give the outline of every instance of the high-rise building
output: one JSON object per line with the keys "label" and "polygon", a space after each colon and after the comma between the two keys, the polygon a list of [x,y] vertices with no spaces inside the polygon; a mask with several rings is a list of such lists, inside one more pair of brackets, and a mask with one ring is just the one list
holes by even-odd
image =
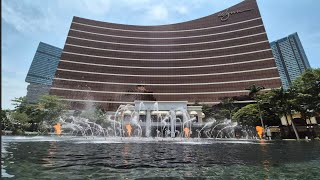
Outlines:
{"label": "high-rise building", "polygon": [[310,68],[310,65],[304,50],[301,42],[297,33],[296,33],[289,35],[289,36],[273,42],[271,43],[271,47],[280,76],[282,82],[282,86],[286,89],[290,88],[289,87],[295,79],[301,75],[306,69]]}
{"label": "high-rise building", "polygon": [[44,94],[48,94],[59,62],[60,57],[62,53],[62,49],[56,47],[42,42],[40,42],[36,52],[29,70],[25,80],[26,82],[30,83],[27,88],[27,94],[26,98],[29,103],[32,103],[37,101],[39,97],[40,96]]}
{"label": "high-rise building", "polygon": [[218,13],[194,20],[175,24],[155,26],[140,26],[110,23],[75,17],[73,19],[50,93],[50,94],[62,96],[64,100],[70,102],[72,108],[85,108],[86,103],[97,103],[110,110],[115,110],[121,104],[133,104],[135,100],[152,101],[187,101],[191,104],[197,102],[201,104],[212,104],[219,103],[221,98],[248,95],[246,88],[253,84],[266,87],[266,91],[272,88],[278,88],[282,85],[280,79],[256,0],[246,0]]}

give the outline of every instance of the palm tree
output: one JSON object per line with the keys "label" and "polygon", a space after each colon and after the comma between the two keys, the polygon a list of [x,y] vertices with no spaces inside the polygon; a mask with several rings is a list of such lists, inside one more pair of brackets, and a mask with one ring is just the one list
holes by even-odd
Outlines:
{"label": "palm tree", "polygon": [[271,91],[271,95],[270,100],[277,110],[278,111],[280,115],[284,115],[288,123],[287,115],[289,115],[291,119],[291,124],[297,139],[297,140],[301,140],[300,139],[293,121],[292,114],[292,112],[291,112],[294,106],[294,95],[289,91],[285,91],[282,87],[279,89],[272,89]]}
{"label": "palm tree", "polygon": [[[249,95],[248,93],[249,97],[250,97],[255,100],[256,100],[257,96],[257,95],[261,90],[266,89],[262,86],[258,86],[254,84],[253,84],[247,88],[245,89],[248,90],[249,90]],[[260,107],[260,103],[261,102],[257,101],[258,111],[259,109],[259,115],[262,127],[264,128],[264,124],[261,111]]]}
{"label": "palm tree", "polygon": [[308,119],[313,116],[316,116],[317,112],[320,112],[319,106],[320,104],[320,69],[308,69],[299,77],[295,80],[293,84],[290,88],[289,90],[293,92],[295,94],[294,99],[296,100],[295,105],[295,109],[296,111],[301,113],[303,119],[307,120]]}
{"label": "palm tree", "polygon": [[229,112],[230,120],[232,120],[232,111],[234,110],[234,106],[235,98],[233,97],[224,97],[223,99],[222,97],[220,104],[221,102],[222,107],[226,108]]}
{"label": "palm tree", "polygon": [[255,99],[258,93],[259,92],[264,89],[265,89],[265,87],[256,85],[254,84],[253,84],[247,88],[245,89],[248,90],[249,90],[249,95],[248,93],[249,97],[250,97],[254,99]]}

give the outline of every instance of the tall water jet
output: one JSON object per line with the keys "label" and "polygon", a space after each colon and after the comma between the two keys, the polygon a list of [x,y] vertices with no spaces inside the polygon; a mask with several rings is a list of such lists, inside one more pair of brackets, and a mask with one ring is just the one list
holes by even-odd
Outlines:
{"label": "tall water jet", "polygon": [[174,110],[170,110],[170,118],[171,122],[170,120],[171,124],[171,132],[170,130],[171,134],[170,133],[172,139],[173,138],[175,137],[176,127],[176,114]]}
{"label": "tall water jet", "polygon": [[[192,133],[192,122],[196,120],[196,117],[191,118],[186,109],[182,108],[180,108],[178,109],[182,112],[183,120],[183,125],[182,123],[183,131],[185,132],[189,132],[187,133],[189,137]],[[185,135],[187,134],[185,133],[184,133]]]}
{"label": "tall water jet", "polygon": [[198,132],[198,136],[200,139],[201,135],[201,131],[202,131],[206,132],[204,134],[208,137],[206,138],[210,138],[210,134],[209,136],[212,127],[213,125],[216,121],[217,120],[212,120],[214,121],[207,122]]}
{"label": "tall water jet", "polygon": [[[199,107],[195,108],[194,107],[190,108],[190,115],[188,110],[187,112],[188,107],[186,102],[153,102],[148,101],[146,102],[136,101],[134,106],[129,104],[125,105],[120,105],[116,112],[108,112],[104,115],[105,121],[101,124],[97,124],[95,120],[91,121],[80,116],[75,117],[71,116],[64,118],[60,118],[61,127],[64,131],[64,134],[75,135],[81,135],[86,137],[90,136],[93,137],[97,136],[110,137],[112,136],[117,137],[141,137],[144,132],[143,130],[146,130],[144,135],[147,137],[153,136],[158,137],[182,137],[188,138],[192,137],[192,131],[196,130],[196,137],[201,137],[203,136],[208,138],[217,137],[224,134],[225,137],[243,137],[235,132],[240,132],[240,128],[243,131],[246,127],[238,126],[229,120],[227,120],[218,123],[213,119],[203,125],[201,118],[196,124],[197,116],[191,116],[199,114]],[[246,138],[251,137],[256,133],[246,129],[245,133],[239,133],[246,136]],[[239,131],[235,131],[236,125]],[[144,122],[144,118],[146,118],[146,123]],[[142,115],[146,115],[146,117],[140,116]]]}
{"label": "tall water jet", "polygon": [[[217,135],[216,138],[218,138],[219,134],[222,133],[223,130],[230,128],[233,128],[238,125],[237,124],[236,122],[234,123],[232,123],[232,124],[225,127],[220,130]],[[230,137],[230,136],[229,135],[229,137]],[[221,136],[221,138],[222,138],[222,137]]]}
{"label": "tall water jet", "polygon": [[167,121],[169,121],[169,117],[170,119],[169,115],[166,115],[164,119],[161,120],[161,134],[163,135],[164,132],[167,127],[167,131],[169,128],[166,126],[168,125]]}
{"label": "tall water jet", "polygon": [[134,111],[131,116],[131,120],[130,122],[132,126],[138,128],[138,134],[137,134],[139,137],[142,136],[142,129],[139,123],[139,113],[138,113]]}

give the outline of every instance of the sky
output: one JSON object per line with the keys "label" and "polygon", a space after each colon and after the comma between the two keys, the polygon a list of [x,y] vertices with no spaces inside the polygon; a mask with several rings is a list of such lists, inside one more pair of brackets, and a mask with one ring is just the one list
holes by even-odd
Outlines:
{"label": "sky", "polygon": [[[62,48],[63,48],[73,16],[77,16],[90,19],[115,23],[138,25],[158,25],[176,23],[200,18],[215,13],[238,3],[243,0],[2,0],[1,12],[2,62],[1,76],[2,80],[1,88],[1,101],[2,109],[13,108],[11,100],[16,97],[26,96],[27,86],[25,79],[38,45],[40,41]],[[263,20],[268,36],[270,42],[284,37],[297,31],[303,45],[310,63],[313,68],[320,68],[320,25],[319,21],[320,17],[320,0],[257,0]]]}

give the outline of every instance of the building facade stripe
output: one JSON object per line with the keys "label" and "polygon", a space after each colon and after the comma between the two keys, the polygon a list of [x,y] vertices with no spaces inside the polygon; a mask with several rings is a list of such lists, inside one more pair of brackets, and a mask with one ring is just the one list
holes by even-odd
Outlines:
{"label": "building facade stripe", "polygon": [[187,39],[203,37],[214,36],[225,34],[228,34],[243,31],[247,31],[247,30],[256,28],[263,27],[263,25],[256,25],[258,26],[254,26],[246,28],[229,31],[217,33],[209,34],[200,35],[194,36],[176,37],[159,38],[153,37],[139,37],[127,36],[123,36],[107,34],[97,33],[81,30],[71,28],[70,31],[73,31],[83,33],[91,34],[101,36],[114,37],[118,38],[133,39],[140,39],[155,40],[172,39]]}
{"label": "building facade stripe", "polygon": [[158,33],[166,33],[183,32],[198,31],[202,30],[213,29],[224,27],[235,25],[236,25],[240,24],[257,20],[262,19],[261,17],[257,17],[259,18],[255,18],[243,21],[233,23],[222,25],[209,27],[193,29],[178,30],[166,31],[148,31],[130,30],[122,29],[110,28],[99,26],[91,25],[77,22],[73,22],[71,23],[76,24],[91,27],[102,29],[114,30],[118,31],[133,32],[141,32]]}
{"label": "building facade stripe", "polygon": [[221,42],[236,40],[252,37],[256,36],[265,35],[266,35],[266,32],[261,32],[263,33],[258,33],[250,35],[245,36],[241,36],[234,38],[225,39],[212,41],[208,41],[195,43],[174,44],[138,44],[122,43],[106,41],[102,41],[89,39],[72,36],[69,35],[68,37],[72,39],[75,39],[87,41],[100,43],[109,44],[125,45],[132,46],[143,46],[152,47],[157,46],[161,47],[174,46],[183,46],[207,44]]}
{"label": "building facade stripe", "polygon": [[243,64],[248,64],[256,62],[271,61],[271,60],[274,61],[274,58],[264,58],[266,59],[262,59],[247,61],[240,62],[221,64],[213,64],[198,66],[177,66],[159,67],[152,67],[134,66],[124,66],[110,65],[104,64],[88,63],[75,61],[71,61],[63,59],[59,60],[62,62],[76,64],[88,65],[92,66],[107,67],[121,68],[136,69],[188,69],[201,68],[212,67],[227,66]]}
{"label": "building facade stripe", "polygon": [[164,77],[168,78],[179,77],[184,77],[201,76],[213,76],[231,74],[238,74],[250,72],[264,71],[267,70],[277,69],[277,67],[269,67],[271,68],[266,68],[250,70],[240,71],[227,72],[221,73],[215,73],[201,74],[197,74],[179,75],[142,75],[124,74],[104,73],[95,72],[83,71],[73,70],[67,69],[63,69],[59,68],[56,70],[60,71],[64,71],[71,72],[88,74],[103,75],[120,76],[138,77]]}
{"label": "building facade stripe", "polygon": [[56,80],[68,81],[73,82],[79,82],[90,83],[116,85],[122,85],[141,86],[191,86],[208,85],[227,84],[239,83],[246,82],[258,82],[271,80],[280,79],[280,77],[271,77],[271,78],[253,79],[244,80],[238,81],[231,81],[217,82],[199,83],[186,83],[178,84],[180,83],[170,84],[157,84],[139,83],[128,83],[110,82],[93,81],[83,80],[72,79],[62,78],[53,78]]}
{"label": "building facade stripe", "polygon": [[[204,95],[217,94],[221,94],[238,93],[247,93],[250,91],[246,90],[230,91],[212,92],[199,92],[181,93],[152,93],[134,92],[123,92],[105,91],[97,91],[91,90],[75,89],[61,88],[55,87],[50,88],[56,90],[68,91],[85,92],[90,93],[94,93],[111,94],[116,94],[139,95],[143,94],[144,95]],[[269,91],[272,89],[265,89],[262,91]]]}
{"label": "building facade stripe", "polygon": [[83,56],[99,58],[106,59],[106,58],[109,59],[126,60],[141,61],[164,61],[162,62],[169,61],[178,61],[195,60],[208,59],[212,59],[219,58],[236,56],[250,54],[255,54],[261,52],[271,51],[271,49],[269,48],[267,49],[266,49],[254,51],[247,52],[234,54],[225,55],[217,56],[202,57],[196,58],[192,58],[174,59],[145,59],[131,58],[127,58],[111,57],[105,56],[91,55],[87,54],[77,53],[66,51],[65,51],[62,53],[69,54]]}
{"label": "building facade stripe", "polygon": [[[118,104],[134,104],[134,102],[130,102],[116,101],[103,101],[93,100],[89,100],[73,99],[61,99],[59,100],[74,102],[86,102],[103,103],[109,103],[113,104],[111,103]],[[219,104],[220,102],[221,101],[217,101],[213,102],[197,102],[199,104]],[[233,103],[251,103],[256,101],[236,101]],[[186,104],[191,104],[191,105],[195,103],[195,102],[189,102]],[[169,101],[157,101],[160,102],[171,102]]]}
{"label": "building facade stripe", "polygon": [[119,50],[113,49],[99,48],[87,46],[84,46],[72,44],[66,43],[65,46],[71,46],[80,48],[91,49],[103,51],[108,51],[121,52],[130,53],[134,53],[155,54],[157,53],[162,54],[162,53],[165,54],[184,53],[201,52],[209,51],[213,51],[225,49],[230,49],[235,48],[248,46],[265,43],[268,43],[267,39],[266,41],[261,41],[252,43],[244,44],[233,46],[217,48],[209,49],[192,50],[188,51],[179,51],[161,52],[157,52],[139,51],[131,51]]}

